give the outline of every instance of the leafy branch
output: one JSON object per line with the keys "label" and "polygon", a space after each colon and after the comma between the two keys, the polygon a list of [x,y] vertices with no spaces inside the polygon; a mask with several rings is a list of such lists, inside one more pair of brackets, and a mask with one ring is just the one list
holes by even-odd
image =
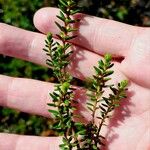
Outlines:
{"label": "leafy branch", "polygon": [[56,26],[60,29],[60,33],[55,35],[61,41],[59,42],[55,42],[50,32],[47,36],[47,40],[45,42],[46,44],[44,50],[46,53],[48,57],[46,61],[46,64],[52,69],[54,74],[57,78],[59,82],[59,83],[55,88],[54,92],[49,94],[50,95],[52,99],[52,103],[47,104],[51,107],[56,108],[54,109],[50,109],[49,112],[53,115],[55,119],[55,123],[53,125],[53,129],[62,133],[63,137],[62,143],[64,144],[59,145],[62,150],[70,150],[74,147],[77,147],[77,149],[80,149],[80,143],[79,145],[78,135],[81,134],[81,129],[85,126],[80,123],[75,123],[73,119],[75,117],[73,113],[73,112],[76,108],[71,104],[74,103],[73,97],[74,99],[74,93],[75,89],[71,86],[72,77],[66,70],[67,65],[70,63],[69,57],[72,53],[72,49],[69,49],[72,45],[69,41],[75,38],[77,36],[72,33],[77,30],[73,25],[80,20],[76,19],[73,19],[73,15],[74,15],[79,12],[79,10],[76,5],[76,3],[72,0],[59,0],[59,3],[60,13],[57,17],[63,24],[62,26],[59,22],[55,22]]}
{"label": "leafy branch", "polygon": [[55,43],[52,37],[52,35],[50,32],[47,36],[47,40],[45,42],[46,44],[44,49],[49,58],[46,61],[46,62],[52,69],[54,74],[58,79],[60,83],[67,81],[71,82],[70,81],[72,78],[66,70],[66,66],[70,63],[69,59],[68,59],[70,55],[71,55],[73,51],[69,49],[72,45],[69,41],[75,38],[77,36],[72,33],[77,30],[73,25],[74,23],[79,22],[79,19],[73,19],[73,17],[72,16],[79,12],[79,10],[76,5],[76,3],[72,0],[59,0],[59,3],[60,13],[57,17],[59,20],[63,22],[63,25],[55,21],[56,26],[60,29],[60,33],[58,34],[56,34],[56,36],[61,42],[62,43],[56,42]]}
{"label": "leafy branch", "polygon": [[[101,135],[101,131],[102,127],[106,125],[105,123],[106,121],[110,116],[109,114],[117,107],[119,107],[120,103],[123,98],[126,98],[126,93],[127,87],[126,89],[128,82],[125,80],[121,81],[115,89],[114,85],[107,84],[108,81],[112,79],[110,77],[114,72],[115,71],[111,70],[112,66],[115,64],[111,63],[111,58],[112,59],[110,54],[106,54],[104,57],[104,60],[100,60],[98,63],[98,67],[94,66],[95,72],[95,74],[91,80],[88,93],[90,100],[91,101],[87,102],[87,106],[90,112],[92,117],[92,121],[87,124],[86,127],[86,131],[84,139],[82,139],[84,142],[84,148],[92,150],[100,150],[102,146],[106,145],[102,142],[105,140],[105,137]],[[106,88],[110,88],[112,92],[113,93],[110,93],[108,98],[103,96],[104,93]],[[97,119],[99,123],[98,126],[95,121]]]}

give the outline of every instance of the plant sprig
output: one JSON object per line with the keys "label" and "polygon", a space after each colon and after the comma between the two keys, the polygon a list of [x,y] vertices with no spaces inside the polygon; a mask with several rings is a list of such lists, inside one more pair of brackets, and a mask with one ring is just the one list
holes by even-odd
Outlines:
{"label": "plant sprig", "polygon": [[69,59],[68,59],[70,55],[71,55],[73,51],[69,49],[72,45],[69,41],[75,38],[77,36],[72,34],[77,30],[73,25],[74,23],[79,22],[79,19],[74,19],[72,16],[79,12],[79,10],[76,4],[73,0],[59,0],[59,2],[60,14],[56,17],[64,24],[62,25],[55,21],[56,26],[59,28],[60,32],[59,34],[56,34],[56,36],[61,42],[62,43],[55,42],[52,37],[52,34],[48,32],[47,39],[45,42],[46,44],[44,49],[49,58],[46,61],[46,63],[50,66],[53,71],[54,74],[61,83],[68,81],[69,81],[69,83],[72,78],[66,70],[66,66],[70,63]]}
{"label": "plant sprig", "polygon": [[73,119],[75,117],[73,113],[73,112],[76,108],[72,105],[74,96],[74,90],[75,90],[71,85],[72,77],[66,70],[66,68],[70,62],[69,57],[72,53],[72,50],[69,49],[72,45],[69,41],[75,38],[77,36],[72,33],[78,29],[74,28],[73,24],[79,21],[79,19],[74,19],[73,16],[74,15],[79,12],[79,10],[76,5],[76,3],[72,0],[59,0],[59,3],[60,13],[57,17],[63,24],[63,25],[57,22],[55,22],[56,26],[60,29],[60,33],[55,35],[61,42],[56,42],[54,41],[51,33],[50,32],[47,36],[47,40],[45,42],[46,44],[44,50],[46,53],[48,57],[46,61],[47,65],[52,69],[54,74],[57,78],[59,82],[59,83],[56,87],[53,93],[49,93],[52,99],[52,103],[47,104],[51,107],[53,107],[56,109],[50,109],[49,112],[53,115],[55,119],[55,123],[53,125],[53,129],[57,131],[62,133],[63,137],[62,143],[59,147],[63,150],[70,150],[74,147],[75,147],[80,150],[80,146],[79,142],[78,137],[81,133],[81,128],[83,129],[84,125],[81,124],[83,123],[75,123]]}
{"label": "plant sprig", "polygon": [[[94,66],[95,74],[91,80],[90,78],[90,84],[88,84],[88,92],[89,100],[87,103],[87,107],[91,113],[92,119],[86,126],[86,131],[85,135],[82,140],[85,149],[96,150],[100,150],[102,146],[106,145],[102,142],[105,140],[105,137],[101,135],[101,130],[104,125],[105,127],[106,118],[107,120],[110,116],[109,114],[117,107],[119,107],[120,103],[123,98],[126,98],[126,93],[127,87],[126,89],[127,84],[128,84],[126,80],[121,81],[118,85],[119,86],[115,87],[111,84],[107,84],[107,82],[111,80],[110,76],[115,72],[112,69],[113,65],[114,65],[111,61],[112,59],[110,54],[106,54],[104,57],[104,60],[100,60],[98,63],[98,67]],[[103,96],[104,93],[107,87],[108,88],[113,92],[111,93],[110,93],[108,98]],[[98,126],[95,120],[99,120]]]}

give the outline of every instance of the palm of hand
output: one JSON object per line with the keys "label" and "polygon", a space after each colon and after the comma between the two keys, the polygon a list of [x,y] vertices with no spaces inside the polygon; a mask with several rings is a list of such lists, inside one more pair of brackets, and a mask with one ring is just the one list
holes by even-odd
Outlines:
{"label": "palm of hand", "polygon": [[[123,79],[127,78],[129,81],[128,99],[124,100],[119,108],[114,113],[113,117],[108,124],[108,127],[103,130],[106,137],[108,144],[105,149],[112,150],[149,150],[150,128],[149,130],[150,120],[149,116],[150,114],[150,80],[148,80],[150,77],[150,48],[149,44],[150,34],[150,29],[139,28],[101,19],[93,18],[86,16],[81,23],[80,27],[78,40],[73,41],[75,44],[74,49],[75,53],[72,59],[72,64],[69,68],[70,72],[75,76],[81,79],[89,76],[93,73],[92,69],[94,65],[96,65],[98,60],[101,59],[101,55],[108,52],[114,55],[117,61],[114,61],[115,65],[114,67],[115,73],[113,78],[113,82],[116,83]],[[1,95],[0,104],[4,106],[15,108],[26,112],[43,115],[44,116],[49,116],[46,106],[46,102],[42,99],[49,101],[49,97],[47,97],[49,90],[52,91],[54,85],[46,83],[24,79],[13,79],[8,77],[0,76],[0,85],[7,85],[0,87]],[[1,30],[3,37],[0,41],[0,53],[7,55],[17,57],[40,64],[45,64],[45,54],[41,52],[44,44],[45,35],[24,31],[3,25],[1,25]],[[8,135],[0,134],[0,147],[5,150],[12,149],[12,145],[20,150],[26,150],[29,145],[30,149],[37,150],[42,148],[47,149],[58,149],[59,138],[41,139],[33,137],[34,138],[20,138],[18,143],[18,137]],[[50,30],[56,34],[57,31],[53,22],[56,18],[55,17],[58,10],[46,8],[37,13],[34,20],[36,26],[41,32],[46,33]],[[85,110],[85,104],[83,100],[85,94],[80,90],[81,94],[77,93],[77,99],[82,102],[82,108],[80,105],[79,108],[80,112],[87,117],[89,116],[89,112]],[[6,144],[5,138],[9,140],[14,140],[14,142]],[[9,36],[8,31],[14,32],[16,34]],[[50,144],[50,139],[56,144]],[[26,146],[21,149],[21,144]],[[22,85],[24,85],[24,90],[21,89]],[[51,19],[51,24],[49,23],[49,19]],[[119,60],[124,57],[123,61]],[[24,39],[25,43],[21,43]],[[87,45],[83,45],[86,41]],[[37,95],[40,91],[41,95]],[[52,10],[54,13],[50,14]],[[24,101],[28,99],[28,102]],[[37,105],[37,99],[39,103]]]}
{"label": "palm of hand", "polygon": [[147,58],[150,57],[150,47],[147,43],[150,38],[150,32],[146,31],[138,35],[130,49],[128,54],[125,59],[120,65],[121,72],[119,73],[126,75],[128,79],[130,82],[128,94],[128,99],[123,102],[121,107],[115,113],[115,117],[110,124],[110,129],[114,130],[115,131],[110,131],[110,139],[108,138],[110,143],[108,147],[110,147],[107,149],[116,150],[120,150],[118,149],[125,150],[129,149],[142,150],[146,150],[150,149],[150,143],[149,145],[150,137],[150,91],[149,86],[150,88],[150,83],[148,79],[150,79],[150,66],[149,68],[150,60]]}
{"label": "palm of hand", "polygon": [[[149,143],[150,137],[150,126],[149,128],[150,120],[150,90],[146,88],[139,85],[133,81],[129,79],[128,80],[130,81],[128,89],[128,97],[127,99],[122,101],[121,106],[114,112],[113,117],[110,121],[108,127],[106,135],[108,144],[106,147],[107,150],[126,150],[130,149],[141,150],[148,150],[150,147]],[[117,74],[116,79],[118,76]]]}

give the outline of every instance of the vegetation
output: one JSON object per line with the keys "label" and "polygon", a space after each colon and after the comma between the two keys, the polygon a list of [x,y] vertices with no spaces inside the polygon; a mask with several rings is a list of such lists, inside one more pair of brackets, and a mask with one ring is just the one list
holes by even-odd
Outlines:
{"label": "vegetation", "polygon": [[[131,24],[136,25],[150,26],[150,3],[146,0],[139,0],[141,1],[133,0],[119,0],[116,2],[112,0],[108,1],[102,0],[81,0],[77,2],[84,8],[83,11],[89,14],[106,18],[108,18],[120,21]],[[26,29],[35,31],[35,28],[33,26],[32,19],[35,11],[44,6],[55,6],[56,8],[58,2],[54,0],[31,0],[33,1],[25,0],[0,0],[0,21]],[[1,108],[0,111],[0,132],[11,132],[15,133],[28,134],[42,135],[53,134],[46,130],[50,123],[44,119],[39,117],[31,116],[27,114],[12,110],[11,109]],[[36,65],[20,60],[0,55],[0,73],[12,76],[23,77],[31,78],[36,79],[48,81],[53,81],[53,78],[49,78],[47,74],[52,74],[52,71],[46,68],[40,67]],[[24,124],[25,121],[28,124]]]}
{"label": "vegetation", "polygon": [[[86,95],[88,95],[90,100],[87,104],[87,107],[91,113],[92,120],[88,123],[76,122],[74,118],[82,118],[81,114],[75,114],[73,110],[77,110],[76,105],[78,102],[75,98],[75,94],[76,88],[71,85],[73,77],[65,68],[71,63],[69,59],[73,52],[70,48],[72,45],[70,41],[78,36],[74,33],[79,29],[74,27],[74,24],[79,22],[80,18],[75,19],[74,15],[80,12],[80,9],[77,5],[74,0],[59,0],[59,5],[60,13],[57,17],[62,23],[54,22],[60,31],[59,34],[54,35],[60,40],[60,42],[54,41],[52,33],[48,33],[47,38],[45,41],[45,48],[43,49],[46,53],[47,56],[46,63],[52,70],[54,75],[58,80],[59,83],[56,85],[54,91],[50,95],[52,102],[47,104],[50,106],[49,112],[54,116],[54,122],[51,129],[57,132],[63,136],[61,145],[59,145],[61,150],[70,150],[74,149],[81,150],[101,150],[101,146],[105,145],[103,142],[105,138],[101,133],[101,130],[105,124],[106,120],[110,118],[110,114],[115,108],[120,106],[120,101],[126,97],[126,88],[128,83],[125,79],[119,83],[117,87],[111,84],[106,83],[111,80],[110,75],[114,74],[113,73],[111,59],[112,59],[110,54],[106,54],[104,57],[104,60],[100,60],[98,63],[98,67],[94,66],[95,72],[92,79],[91,77],[89,81],[87,81],[91,84],[87,87],[90,93]],[[104,95],[106,88],[110,88],[111,91],[108,97],[105,97]],[[95,119],[99,120],[97,125]]]}

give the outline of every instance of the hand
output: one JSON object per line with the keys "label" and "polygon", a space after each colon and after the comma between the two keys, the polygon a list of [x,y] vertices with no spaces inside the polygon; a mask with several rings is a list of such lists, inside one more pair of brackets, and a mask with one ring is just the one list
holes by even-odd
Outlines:
{"label": "hand", "polygon": [[[150,28],[144,28],[136,27],[117,22],[84,15],[80,15],[83,19],[79,26],[78,38],[72,42],[75,44],[73,48],[75,52],[72,58],[72,65],[68,68],[72,75],[83,80],[93,74],[93,66],[96,65],[98,60],[101,59],[104,53],[111,53],[114,58],[114,67],[115,73],[113,77],[114,78],[113,82],[116,83],[123,79],[128,79],[129,81],[128,99],[123,101],[118,109],[114,113],[113,117],[110,121],[107,128],[104,132],[108,143],[105,149],[110,150],[150,150],[149,140],[150,142],[150,43]],[[43,34],[27,31],[0,23],[0,53],[6,55],[16,57],[42,65],[45,65],[45,60],[46,56],[44,51],[41,50],[44,46],[45,34],[49,31],[56,34],[58,31],[54,23],[58,9],[54,8],[43,8],[36,13],[34,17],[34,23],[37,29],[43,33]],[[45,117],[49,117],[47,104],[50,100],[48,93],[53,91],[54,84],[28,79],[13,78],[1,75],[0,78],[0,105],[20,110],[21,111],[44,116]],[[25,150],[29,149],[36,150],[59,150],[58,146],[61,141],[59,137],[36,137],[13,135],[1,133],[0,136],[0,148],[3,150]],[[89,113],[85,108],[86,98],[84,95],[84,90],[79,90],[76,94],[76,98],[81,102],[79,108],[80,112],[88,119]]]}

